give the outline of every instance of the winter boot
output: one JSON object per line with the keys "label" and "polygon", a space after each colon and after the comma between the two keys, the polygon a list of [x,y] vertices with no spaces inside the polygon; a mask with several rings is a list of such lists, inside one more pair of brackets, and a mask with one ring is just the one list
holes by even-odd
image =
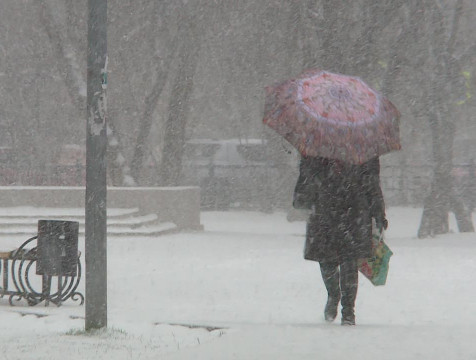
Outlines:
{"label": "winter boot", "polygon": [[357,293],[358,283],[358,266],[356,260],[350,260],[342,263],[340,267],[340,278],[342,297],[342,314],[341,325],[355,325],[355,315],[354,310],[356,297]]}
{"label": "winter boot", "polygon": [[339,269],[338,264],[334,263],[320,263],[322,277],[328,293],[328,299],[325,308],[324,312],[324,316],[326,321],[330,322],[334,321],[337,315],[338,309],[338,305],[341,297],[340,293],[339,278]]}
{"label": "winter boot", "polygon": [[347,307],[342,309],[342,312],[341,325],[350,326],[355,325],[355,316],[354,309],[352,309]]}

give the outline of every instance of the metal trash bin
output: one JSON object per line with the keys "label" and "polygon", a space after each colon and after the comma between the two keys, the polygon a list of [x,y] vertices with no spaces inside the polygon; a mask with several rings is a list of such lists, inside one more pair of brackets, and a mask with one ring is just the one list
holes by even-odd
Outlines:
{"label": "metal trash bin", "polygon": [[38,225],[37,256],[36,275],[61,276],[77,276],[78,260],[78,239],[79,223],[74,221],[48,220],[39,220]]}

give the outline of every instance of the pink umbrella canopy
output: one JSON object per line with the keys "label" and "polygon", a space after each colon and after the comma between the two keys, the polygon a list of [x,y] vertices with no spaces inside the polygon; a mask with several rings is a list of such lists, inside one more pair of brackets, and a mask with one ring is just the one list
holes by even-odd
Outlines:
{"label": "pink umbrella canopy", "polygon": [[353,164],[361,164],[373,158],[395,150],[400,150],[399,127],[400,113],[392,103],[357,77],[338,74],[316,69],[307,71],[298,77],[266,88],[266,98],[263,122],[276,131],[295,147],[303,156],[316,156],[334,159]]}

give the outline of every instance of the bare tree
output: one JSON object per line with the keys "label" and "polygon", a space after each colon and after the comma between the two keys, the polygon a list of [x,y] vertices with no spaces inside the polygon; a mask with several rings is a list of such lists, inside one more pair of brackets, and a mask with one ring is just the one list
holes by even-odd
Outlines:
{"label": "bare tree", "polygon": [[197,1],[196,4],[188,4],[180,9],[179,20],[180,26],[178,40],[180,43],[177,58],[178,62],[170,98],[164,136],[162,154],[162,160],[159,172],[159,178],[160,184],[170,186],[179,184],[182,166],[182,160],[185,140],[188,112],[190,108],[190,99],[193,89],[193,81],[198,61],[198,57],[201,47],[204,21],[203,16],[206,11],[201,1]]}
{"label": "bare tree", "polygon": [[[37,7],[40,20],[47,34],[55,54],[56,64],[59,69],[59,73],[63,76],[63,80],[71,100],[78,112],[78,118],[85,117],[86,91],[85,74],[77,51],[75,45],[72,41],[73,32],[61,28],[61,26],[56,20],[48,1],[40,1],[35,3]],[[108,118],[108,157],[109,169],[113,185],[135,185],[135,181],[130,174],[130,169],[127,165],[119,137],[116,133],[112,118]],[[73,4],[70,0],[66,2],[67,7],[70,12]]]}
{"label": "bare tree", "polygon": [[[138,0],[133,3],[118,1],[111,2],[110,33],[111,73],[109,95],[109,178],[113,185],[152,184],[145,175],[145,160],[152,152],[160,168],[155,175],[164,184],[179,183],[183,143],[188,136],[225,137],[261,136],[260,119],[264,85],[294,75],[305,68],[316,67],[358,75],[390,97],[402,111],[402,132],[405,151],[388,157],[388,164],[399,163],[403,174],[412,158],[419,164],[429,159],[435,174],[447,173],[451,165],[435,166],[441,159],[450,164],[452,150],[443,134],[452,134],[464,115],[470,116],[469,106],[460,106],[456,117],[452,119],[459,91],[462,70],[475,69],[472,61],[476,47],[469,37],[475,7],[472,2],[459,0],[427,0],[420,2],[397,0],[356,0],[351,2],[340,0],[266,1],[238,0],[226,3],[209,0],[189,1],[162,1]],[[0,75],[5,81],[0,82],[3,141],[20,148],[26,144],[53,151],[44,144],[53,139],[78,139],[78,118],[83,118],[85,65],[81,55],[85,50],[84,4],[73,0],[48,0],[34,3],[38,12],[22,16],[26,23],[18,24],[8,22],[8,11],[17,11],[15,3],[10,1],[1,15]],[[25,156],[32,153],[43,161],[48,158],[43,151],[24,149]],[[414,145],[413,139],[435,139],[432,144]],[[20,35],[23,46],[15,48],[12,35]],[[434,181],[434,188],[442,188],[443,176]],[[23,30],[36,40],[21,35]],[[462,5],[464,11],[453,11]],[[438,203],[449,203],[441,197]]]}
{"label": "bare tree", "polygon": [[[372,77],[371,69],[375,69],[386,49],[385,69],[380,82],[382,91],[386,94],[396,94],[411,102],[411,98],[397,89],[400,70],[404,66],[420,69],[413,81],[415,87],[419,82],[422,95],[419,99],[425,118],[429,121],[432,137],[433,157],[435,165],[431,190],[426,200],[419,233],[419,237],[448,232],[448,210],[455,213],[460,231],[474,231],[469,214],[461,202],[454,194],[451,179],[454,133],[453,105],[456,101],[460,64],[456,59],[456,40],[458,35],[460,19],[463,13],[464,0],[456,0],[449,20],[444,8],[451,4],[430,0],[419,3],[410,3],[403,1],[387,1],[377,2],[364,0],[356,3],[357,9],[344,2],[323,0],[319,3],[311,1],[307,3],[308,21],[314,21],[320,46],[314,52],[304,49],[305,64],[317,64],[335,71],[366,75]],[[383,37],[388,28],[393,30],[392,37]],[[401,167],[405,168],[405,160],[402,156]]]}
{"label": "bare tree", "polygon": [[[154,118],[153,116],[167,81],[169,73],[172,71],[171,64],[179,40],[176,33],[172,33],[164,20],[165,12],[166,2],[155,2],[153,10],[151,14],[154,33],[166,33],[165,44],[160,51],[156,48],[157,44],[154,37],[149,38],[151,48],[155,49],[155,68],[153,72],[155,75],[155,81],[150,91],[145,100],[144,107],[135,144],[133,157],[131,163],[132,174],[134,174],[134,178],[137,183],[141,183],[141,174],[144,158],[146,154],[148,139],[153,123]],[[195,62],[199,60],[195,59]]]}
{"label": "bare tree", "polygon": [[474,229],[469,211],[465,208],[461,200],[455,196],[452,182],[451,173],[453,165],[453,148],[455,125],[452,117],[455,95],[458,64],[455,58],[455,44],[459,29],[459,25],[463,10],[463,0],[457,0],[454,6],[452,17],[450,21],[445,21],[445,15],[439,3],[433,0],[424,1],[428,38],[428,57],[431,62],[431,67],[426,75],[425,92],[427,96],[428,118],[432,132],[432,143],[435,166],[430,192],[425,201],[420,227],[418,233],[420,238],[449,232],[448,211],[454,211],[460,232],[473,232]]}

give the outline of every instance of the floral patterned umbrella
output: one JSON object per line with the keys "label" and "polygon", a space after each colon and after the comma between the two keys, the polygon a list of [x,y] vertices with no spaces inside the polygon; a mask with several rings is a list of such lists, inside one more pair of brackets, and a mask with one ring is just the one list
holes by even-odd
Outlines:
{"label": "floral patterned umbrella", "polygon": [[359,78],[316,69],[306,71],[300,76],[266,88],[266,101],[263,122],[279,133],[305,156],[318,156],[334,159],[353,164],[361,164],[375,157],[401,148],[399,137],[399,125],[400,113],[390,101],[370,87]]}

